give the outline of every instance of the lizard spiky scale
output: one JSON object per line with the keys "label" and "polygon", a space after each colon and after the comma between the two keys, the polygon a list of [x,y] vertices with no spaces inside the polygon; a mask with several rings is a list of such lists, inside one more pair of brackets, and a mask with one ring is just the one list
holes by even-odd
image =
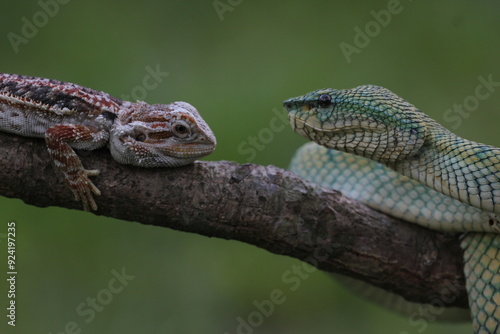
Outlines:
{"label": "lizard spiky scale", "polygon": [[0,131],[31,137],[45,138],[47,148],[56,168],[63,174],[65,181],[77,200],[81,201],[85,210],[97,210],[93,195],[100,195],[99,189],[90,181],[89,176],[98,175],[98,170],[85,170],[74,150],[94,150],[108,145],[114,159],[121,163],[145,167],[174,167],[188,164],[199,158],[209,154],[215,149],[216,141],[213,133],[194,107],[185,102],[176,102],[166,105],[161,104],[151,105],[141,101],[133,102],[123,101],[105,93],[70,83],[48,79],[11,74],[0,74]]}

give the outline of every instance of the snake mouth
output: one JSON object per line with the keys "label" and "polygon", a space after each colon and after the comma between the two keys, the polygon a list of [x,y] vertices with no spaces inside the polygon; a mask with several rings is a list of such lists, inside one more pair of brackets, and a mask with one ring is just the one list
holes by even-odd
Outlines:
{"label": "snake mouth", "polygon": [[358,136],[355,134],[363,131],[359,126],[353,124],[340,127],[336,127],[329,129],[324,129],[321,125],[309,122],[298,117],[290,117],[290,122],[293,129],[296,133],[303,137],[328,147],[336,146],[330,142],[334,139],[334,142],[339,141],[343,138],[350,137],[349,141]]}
{"label": "snake mouth", "polygon": [[360,131],[369,131],[377,133],[382,133],[387,131],[387,127],[377,122],[371,122],[367,119],[338,119],[334,121],[321,122],[317,117],[310,117],[308,114],[306,119],[296,114],[289,114],[290,123],[295,132],[302,130],[303,132],[306,128],[315,132],[326,134],[352,133]]}

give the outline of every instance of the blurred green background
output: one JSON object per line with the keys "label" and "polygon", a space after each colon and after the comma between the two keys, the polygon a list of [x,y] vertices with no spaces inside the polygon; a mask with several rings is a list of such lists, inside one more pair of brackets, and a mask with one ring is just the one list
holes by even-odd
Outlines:
{"label": "blurred green background", "polygon": [[[0,71],[58,79],[105,91],[118,97],[130,96],[159,104],[183,99],[195,105],[218,137],[218,149],[207,160],[228,160],[286,167],[294,151],[305,141],[282,124],[281,100],[323,87],[348,88],[367,83],[385,86],[404,97],[463,137],[500,146],[498,132],[500,92],[493,86],[487,98],[474,98],[481,77],[500,82],[499,2],[493,1],[360,1],[343,3],[330,1],[159,1],[35,0],[3,2],[0,14]],[[242,318],[256,325],[239,333],[471,333],[470,325],[438,324],[429,314],[412,318],[393,314],[355,297],[331,281],[324,273],[314,272],[293,292],[280,277],[299,261],[269,253],[249,245],[95,216],[89,213],[57,208],[41,209],[25,205],[20,200],[0,198],[0,266],[4,279],[0,280],[1,333],[73,333],[134,333],[237,333]],[[17,327],[6,326],[6,231],[9,220],[17,222]],[[269,299],[275,289],[283,290],[285,301],[261,319],[256,315],[256,303]],[[153,68],[161,71],[155,89],[144,90],[143,80]],[[135,276],[119,289],[112,272]],[[457,114],[455,106],[465,106],[467,114]],[[92,312],[91,298],[99,298]],[[110,281],[116,293],[110,293]]]}

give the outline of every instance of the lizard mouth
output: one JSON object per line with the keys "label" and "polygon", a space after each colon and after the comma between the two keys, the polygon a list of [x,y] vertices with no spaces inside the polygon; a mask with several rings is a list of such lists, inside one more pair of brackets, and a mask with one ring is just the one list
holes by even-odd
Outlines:
{"label": "lizard mouth", "polygon": [[211,154],[215,149],[216,144],[207,140],[200,142],[189,142],[179,141],[174,137],[168,137],[170,138],[160,140],[156,139],[156,140],[149,139],[142,141],[132,138],[128,138],[123,141],[123,144],[130,150],[134,152],[148,152],[157,154],[158,155],[164,155],[181,159],[183,158],[202,157]]}
{"label": "lizard mouth", "polygon": [[202,157],[211,154],[215,149],[215,145],[210,144],[194,143],[190,143],[186,144],[170,145],[165,145],[165,147],[158,149],[164,152],[168,155],[173,157],[182,158]]}

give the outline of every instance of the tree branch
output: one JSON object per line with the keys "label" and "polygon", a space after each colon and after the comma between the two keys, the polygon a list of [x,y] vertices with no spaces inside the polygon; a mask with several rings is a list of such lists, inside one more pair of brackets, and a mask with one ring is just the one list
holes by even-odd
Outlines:
{"label": "tree branch", "polygon": [[[107,150],[101,149],[81,158],[85,168],[99,169],[102,173],[92,179],[103,194],[96,198],[99,208],[96,214],[215,237],[242,241],[278,254],[286,255],[303,260],[324,270],[348,275],[397,293],[411,301],[427,303],[443,299],[443,293],[453,287],[455,299],[446,298],[447,306],[468,307],[462,270],[462,253],[456,236],[432,231],[398,220],[375,211],[335,191],[317,186],[301,179],[292,173],[273,166],[243,165],[228,161],[210,162],[198,162],[193,165],[172,169],[147,169],[121,165],[114,161]],[[50,164],[44,141],[0,133],[0,166],[3,175],[0,181],[0,194],[21,199],[28,204],[43,207],[51,205],[81,210],[80,203],[75,202],[69,190]]]}

